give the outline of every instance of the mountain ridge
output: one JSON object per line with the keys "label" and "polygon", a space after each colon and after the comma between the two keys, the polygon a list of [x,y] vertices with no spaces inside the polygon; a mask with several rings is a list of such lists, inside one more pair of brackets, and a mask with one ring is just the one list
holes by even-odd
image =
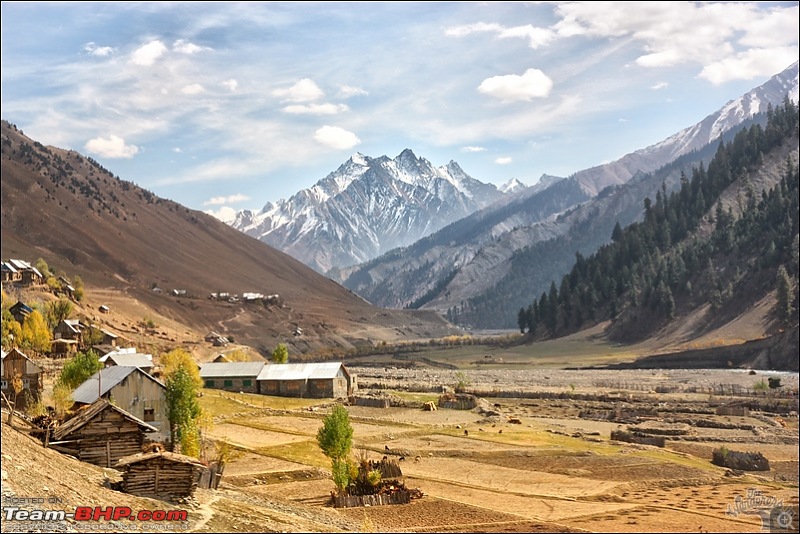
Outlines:
{"label": "mountain ridge", "polygon": [[446,166],[436,167],[424,158],[417,157],[411,149],[405,149],[394,159],[384,156],[373,158],[357,153],[311,187],[300,191],[288,199],[266,204],[257,214],[246,210],[237,214],[230,226],[288,253],[320,272],[360,263],[393,248],[404,246],[504,197],[504,193],[491,184],[485,184],[471,177],[453,159]]}

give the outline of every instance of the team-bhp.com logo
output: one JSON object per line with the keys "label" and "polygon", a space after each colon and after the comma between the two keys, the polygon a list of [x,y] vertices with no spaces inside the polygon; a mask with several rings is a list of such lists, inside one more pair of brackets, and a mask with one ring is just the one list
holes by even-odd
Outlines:
{"label": "team-bhp.com logo", "polygon": [[763,494],[761,490],[753,488],[748,488],[744,496],[740,495],[736,496],[733,503],[727,506],[726,515],[737,517],[741,514],[750,515],[758,515],[762,523],[762,531],[769,532],[797,532],[796,519],[797,511],[789,507],[784,506],[783,500]]}
{"label": "team-bhp.com logo", "polygon": [[129,507],[96,507],[78,506],[73,513],[62,510],[23,509],[18,506],[4,506],[2,515],[5,533],[6,521],[33,522],[52,525],[68,520],[74,521],[76,525],[97,523],[101,521],[116,522],[114,528],[118,530],[127,530],[124,520],[135,521],[140,523],[130,523],[131,528],[138,530],[142,527],[147,530],[153,528],[175,530],[187,530],[188,510],[143,510],[135,511]]}

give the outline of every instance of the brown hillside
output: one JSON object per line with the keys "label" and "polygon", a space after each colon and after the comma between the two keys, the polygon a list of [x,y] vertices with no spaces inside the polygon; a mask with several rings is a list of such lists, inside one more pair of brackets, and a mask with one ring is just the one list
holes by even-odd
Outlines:
{"label": "brown hillside", "polygon": [[[281,252],[230,227],[212,217],[157,196],[108,172],[94,161],[78,153],[42,145],[30,139],[10,123],[2,121],[2,258],[45,259],[53,272],[81,276],[89,293],[94,290],[125,296],[159,316],[176,321],[202,334],[209,330],[219,330],[267,354],[280,341],[291,343],[297,351],[312,352],[327,346],[348,346],[359,342],[434,337],[452,332],[452,327],[435,314],[384,310],[373,306],[346,289]],[[282,305],[233,304],[208,300],[211,292],[279,294]],[[186,296],[170,296],[173,289],[186,290]],[[302,327],[303,336],[292,336],[296,326]]]}

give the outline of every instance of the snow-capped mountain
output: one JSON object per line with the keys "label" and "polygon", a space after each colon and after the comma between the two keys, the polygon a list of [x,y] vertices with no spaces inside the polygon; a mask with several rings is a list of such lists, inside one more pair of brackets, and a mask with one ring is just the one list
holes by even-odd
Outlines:
{"label": "snow-capped mountain", "polygon": [[627,182],[636,172],[650,172],[671,161],[700,148],[717,139],[723,134],[757,114],[766,112],[769,105],[779,105],[787,95],[794,102],[798,102],[798,61],[776,75],[766,82],[727,104],[698,123],[682,130],[660,142],[626,155],[616,161],[577,172],[574,176],[589,194],[595,195],[605,187]]}
{"label": "snow-capped mountain", "polygon": [[[500,320],[500,314],[490,306],[502,302],[502,307],[513,315],[503,327],[513,327],[516,310],[530,303],[531,295],[539,295],[573,266],[576,250],[587,256],[609,240],[616,222],[627,225],[641,217],[644,197],[654,198],[664,184],[671,189],[679,186],[681,169],[690,175],[692,167],[713,157],[720,139],[731,136],[758,113],[781,104],[786,96],[796,103],[798,98],[798,62],[711,114],[694,126],[687,128],[652,146],[633,152],[614,162],[580,171],[567,178],[543,175],[537,183],[510,197],[449,226],[402,250],[393,251],[341,273],[342,284],[374,304],[386,307],[417,307],[444,312],[465,306],[484,306],[485,315]],[[478,327],[497,328],[497,323],[473,324]],[[531,261],[531,254],[538,255],[537,261]]]}
{"label": "snow-capped mountain", "polygon": [[469,176],[454,160],[442,167],[436,167],[407,148],[393,160],[386,156],[373,158],[357,153],[315,185],[275,204],[269,203],[257,214],[247,210],[238,213],[229,224],[241,231],[286,252],[320,272],[349,266],[369,260],[391,249],[408,245],[506,196],[496,186],[483,183]]}

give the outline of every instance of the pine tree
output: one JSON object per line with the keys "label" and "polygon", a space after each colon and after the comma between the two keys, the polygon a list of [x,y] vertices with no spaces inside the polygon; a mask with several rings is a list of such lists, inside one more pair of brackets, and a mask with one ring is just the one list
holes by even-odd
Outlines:
{"label": "pine tree", "polygon": [[794,309],[792,294],[792,282],[785,268],[782,264],[777,271],[777,289],[776,316],[781,326],[785,328],[791,325]]}

